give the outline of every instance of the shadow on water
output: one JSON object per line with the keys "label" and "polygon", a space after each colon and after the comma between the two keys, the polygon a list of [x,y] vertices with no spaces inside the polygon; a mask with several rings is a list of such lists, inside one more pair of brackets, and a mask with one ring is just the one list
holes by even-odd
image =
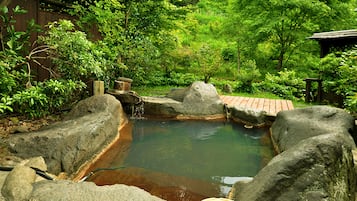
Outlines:
{"label": "shadow on water", "polygon": [[[253,177],[263,167],[267,164],[274,155],[272,149],[267,129],[248,129],[233,123],[201,121],[169,121],[147,120],[134,120],[122,130],[119,142],[114,146],[99,160],[93,166],[89,172],[99,168],[108,168],[104,171],[98,171],[87,179],[99,185],[123,184],[136,186],[166,200],[179,201],[190,201],[201,200],[208,197],[226,197],[233,183],[247,177]],[[116,167],[124,167],[123,169]]]}

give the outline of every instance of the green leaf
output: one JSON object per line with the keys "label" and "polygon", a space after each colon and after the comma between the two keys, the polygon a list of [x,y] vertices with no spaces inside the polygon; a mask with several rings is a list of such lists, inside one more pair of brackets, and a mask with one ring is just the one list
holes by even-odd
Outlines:
{"label": "green leaf", "polygon": [[8,14],[8,10],[9,11],[7,6],[2,6],[1,8],[0,6],[0,11],[4,14]]}
{"label": "green leaf", "polygon": [[6,43],[9,48],[9,49],[13,49],[14,41],[12,40],[10,40]]}
{"label": "green leaf", "polygon": [[18,5],[13,9],[13,12],[16,14],[23,14],[27,13],[27,10],[23,9]]}

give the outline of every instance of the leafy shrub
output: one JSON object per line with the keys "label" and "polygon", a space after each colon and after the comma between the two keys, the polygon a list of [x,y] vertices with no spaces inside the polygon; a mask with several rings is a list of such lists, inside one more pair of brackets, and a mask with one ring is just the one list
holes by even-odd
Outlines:
{"label": "leafy shrub", "polygon": [[172,72],[168,75],[167,75],[163,72],[158,71],[154,71],[147,75],[146,79],[140,80],[135,79],[135,84],[139,86],[141,85],[150,86],[168,86],[166,85],[173,86],[187,86],[198,80],[198,78],[195,74],[191,73],[180,73]]}
{"label": "leafy shrub", "polygon": [[357,47],[355,47],[348,51],[339,54],[330,54],[321,60],[321,65],[319,69],[323,83],[324,91],[333,92],[344,97],[344,104],[347,109],[354,113],[357,112],[357,102],[356,98],[357,88]]}
{"label": "leafy shrub", "polygon": [[[63,21],[51,24],[50,29],[47,34],[40,39],[47,44],[35,48],[25,57],[22,55],[27,54],[25,47],[28,38],[33,30],[34,24],[29,24],[29,29],[25,32],[16,32],[12,24],[16,22],[13,18],[6,15],[10,14],[6,8],[0,8],[1,15],[2,27],[7,31],[1,32],[0,69],[0,114],[12,112],[18,114],[25,115],[31,118],[38,118],[70,106],[82,97],[80,92],[86,87],[80,79],[91,77],[93,75],[98,77],[103,75],[103,66],[106,67],[108,63],[105,59],[105,53],[93,43],[88,41],[83,33],[74,31],[73,26],[69,21]],[[30,61],[35,58],[39,58],[35,54],[41,52],[45,52],[49,54],[56,65],[53,69],[47,68],[54,75],[62,74],[62,78],[69,79],[50,79],[44,82],[33,82],[31,75],[31,70]],[[16,6],[14,13],[23,13],[24,11]],[[77,80],[72,82],[71,77]]]}
{"label": "leafy shrub", "polygon": [[13,110],[12,106],[13,102],[12,98],[11,97],[6,95],[6,96],[1,97],[0,102],[0,114],[2,113],[6,113],[4,112],[8,111],[12,112]]}
{"label": "leafy shrub", "polygon": [[12,99],[8,97],[2,101],[2,105],[0,102],[0,108],[7,106],[12,105],[14,109],[14,112],[18,113],[22,115],[26,115],[30,118],[37,118],[42,117],[51,113],[55,113],[67,108],[74,104],[76,100],[79,100],[78,93],[86,86],[81,82],[75,82],[71,80],[55,80],[51,79],[44,82],[40,82],[37,86],[33,86],[25,90],[19,91],[14,95]]}
{"label": "leafy shrub", "polygon": [[82,97],[78,97],[81,93],[78,92],[82,91],[85,87],[85,86],[83,82],[77,81],[77,82],[70,80],[55,80],[51,79],[43,83],[41,83],[41,87],[43,88],[43,93],[47,96],[48,104],[48,109],[50,113],[61,111],[59,110],[68,108],[73,105],[76,101],[80,99]]}
{"label": "leafy shrub", "polygon": [[29,65],[26,65],[27,61],[25,57],[21,56],[28,53],[28,46],[31,33],[40,30],[33,20],[30,20],[26,31],[19,31],[15,30],[15,22],[16,24],[15,15],[26,13],[26,11],[17,6],[10,11],[6,6],[4,7],[0,7],[0,24],[1,28],[0,37],[0,98],[0,114],[10,112],[14,112],[13,105],[15,100],[13,95],[31,85],[31,77]]}
{"label": "leafy shrub", "polygon": [[193,82],[198,80],[198,78],[195,74],[191,73],[176,73],[174,72],[170,74],[169,85],[176,86],[188,86],[193,83]]}
{"label": "leafy shrub", "polygon": [[26,115],[31,118],[36,118],[44,116],[48,114],[48,101],[47,96],[43,93],[43,88],[36,86],[34,86],[19,92],[13,96],[14,103],[14,107],[15,111],[23,115]]}
{"label": "leafy shrub", "polygon": [[356,115],[357,111],[357,93],[354,93],[354,95],[348,96],[347,97],[345,101],[345,105],[347,109],[353,113],[353,115],[357,116]]}
{"label": "leafy shrub", "polygon": [[228,48],[224,48],[221,53],[223,60],[227,61],[231,61],[231,62],[236,60],[236,56],[237,52],[236,54],[237,50],[233,47],[226,47]]}
{"label": "leafy shrub", "polygon": [[251,61],[253,60],[245,62],[242,66],[242,68],[238,74],[238,80],[241,84],[237,89],[236,87],[235,91],[242,92],[246,92],[251,93],[255,91],[254,83],[257,83],[260,79],[261,74],[259,70],[256,67],[255,61]]}
{"label": "leafy shrub", "polygon": [[97,48],[95,44],[87,39],[85,33],[80,31],[76,31],[72,22],[68,20],[62,20],[49,24],[49,29],[45,36],[38,37],[40,41],[49,47],[46,51],[49,54],[52,61],[55,64],[61,78],[75,80],[86,80],[92,77],[98,78],[102,78],[106,69],[106,62],[104,58],[104,52]]}
{"label": "leafy shrub", "polygon": [[285,70],[278,72],[278,75],[266,74],[265,80],[258,84],[257,83],[257,88],[264,91],[270,92],[281,97],[285,99],[295,100],[300,98],[303,96],[303,92],[305,84],[302,78],[298,77],[295,71],[288,71],[287,69],[283,69]]}

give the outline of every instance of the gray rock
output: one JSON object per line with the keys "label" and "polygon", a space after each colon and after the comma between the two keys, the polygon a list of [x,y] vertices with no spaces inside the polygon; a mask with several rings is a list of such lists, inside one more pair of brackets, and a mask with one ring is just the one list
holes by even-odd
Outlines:
{"label": "gray rock", "polygon": [[257,174],[251,182],[236,190],[234,196],[235,200],[244,201],[292,201],[311,200],[318,201],[335,200],[354,201],[354,197],[356,177],[351,150],[346,144],[346,140],[341,140],[341,134],[327,134],[314,137],[301,141],[294,146],[275,157],[270,163]]}
{"label": "gray rock", "polygon": [[29,198],[33,188],[32,185],[36,178],[36,174],[34,170],[28,167],[18,165],[10,172],[6,178],[1,190],[1,192],[6,201],[24,201],[29,200]]}
{"label": "gray rock", "polygon": [[97,186],[93,183],[88,182],[78,183],[73,182],[69,181],[42,181],[34,184],[34,189],[30,198],[30,200],[43,201],[65,201],[69,200],[74,201],[96,201],[100,200],[111,201],[122,201],[126,200],[135,201],[164,201],[157,197],[151,195],[143,190],[136,187],[119,184],[108,186]]}
{"label": "gray rock", "polygon": [[[3,185],[5,181],[7,176],[8,176],[9,172],[1,171],[0,172],[0,187],[2,188]],[[0,201],[5,201],[5,198],[3,197],[1,191],[0,193]]]}
{"label": "gray rock", "polygon": [[232,86],[229,84],[224,84],[223,89],[222,87],[222,91],[225,93],[229,93],[230,95],[233,91]]}
{"label": "gray rock", "polygon": [[224,105],[219,96],[215,88],[212,84],[207,84],[203,82],[194,82],[190,87],[183,89],[177,89],[173,90],[168,94],[166,98],[151,98],[145,97],[144,99],[145,114],[150,115],[170,117],[174,117],[178,115],[189,116],[198,116],[221,115],[223,118]]}
{"label": "gray rock", "polygon": [[229,108],[230,112],[230,115],[234,120],[239,122],[240,121],[246,124],[250,124],[260,126],[264,125],[266,122],[267,121],[266,118],[267,113],[265,111],[248,108],[247,108],[236,106]]}
{"label": "gray rock", "polygon": [[[284,151],[288,149],[296,144],[300,141],[314,136],[323,135],[329,133],[340,133],[347,136],[349,138],[354,135],[355,129],[354,118],[343,110],[342,109],[326,106],[315,106],[311,107],[279,112],[276,119],[271,128],[272,132],[272,137],[278,148],[280,152]],[[355,145],[352,138],[351,139],[350,146],[353,148]]]}
{"label": "gray rock", "polygon": [[247,184],[238,183],[234,185],[232,192],[234,200],[245,201],[291,201],[310,200],[319,201],[334,200],[355,201],[356,177],[352,153],[351,149],[355,148],[355,144],[351,136],[354,132],[353,118],[348,114],[342,110],[324,106],[316,106],[314,107],[280,112],[271,129],[273,141],[281,153],[272,159],[272,161],[257,174],[252,181]]}
{"label": "gray rock", "polygon": [[110,95],[103,95],[101,96],[93,96],[78,103],[72,110],[64,121],[49,126],[44,129],[28,134],[20,134],[13,136],[9,139],[9,149],[19,157],[27,158],[39,156],[43,156],[48,167],[48,171],[54,174],[64,172],[71,174],[75,172],[86,162],[92,159],[119,135],[118,131],[121,121],[125,121],[122,108],[120,102]]}
{"label": "gray rock", "polygon": [[47,170],[47,166],[43,157],[33,157],[35,158],[30,158],[24,165],[28,167],[36,168],[36,169],[46,172]]}

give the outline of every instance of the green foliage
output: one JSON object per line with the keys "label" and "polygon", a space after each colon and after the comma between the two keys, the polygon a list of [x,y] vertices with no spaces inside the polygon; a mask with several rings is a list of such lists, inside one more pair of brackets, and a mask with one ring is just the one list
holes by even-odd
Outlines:
{"label": "green foliage", "polygon": [[[310,54],[305,56],[314,57],[311,53],[306,44],[306,38],[312,35],[313,32],[317,32],[331,30],[350,29],[355,26],[354,1],[323,1],[291,0],[273,1],[257,0],[253,1],[243,0],[232,0],[229,9],[232,17],[227,19],[226,31],[233,35],[233,41],[240,41],[242,53],[247,59],[256,59],[258,68],[267,68],[271,69],[275,66],[278,71],[284,68],[294,68],[297,66],[288,65],[292,60],[292,63],[299,65],[301,57],[294,57],[291,55],[298,55],[303,53],[307,50]],[[231,28],[234,23],[238,27],[235,31]]]}
{"label": "green foliage", "polygon": [[6,113],[14,111],[13,107],[14,101],[13,95],[20,90],[23,90],[27,86],[31,84],[30,81],[31,78],[29,66],[26,63],[26,59],[21,54],[28,54],[27,47],[29,40],[30,34],[34,31],[38,31],[38,26],[34,24],[34,21],[32,20],[28,23],[28,27],[26,31],[19,31],[15,30],[15,22],[16,24],[15,16],[21,14],[25,13],[27,12],[18,6],[17,6],[10,11],[7,7],[0,7],[0,18],[1,22],[0,33],[0,95],[1,98],[0,103],[0,113]]}
{"label": "green foliage", "polygon": [[84,32],[76,31],[74,29],[74,25],[69,20],[62,20],[49,24],[49,29],[45,36],[39,37],[40,41],[49,46],[48,50],[46,51],[50,56],[51,59],[56,66],[60,76],[65,79],[81,80],[88,80],[91,76],[99,79],[103,77],[107,66],[105,66],[106,62],[103,58],[104,52],[97,48],[94,43],[88,40]]}
{"label": "green foliage", "polygon": [[357,100],[356,102],[357,84],[357,47],[350,50],[339,54],[330,54],[321,60],[321,65],[319,69],[323,83],[324,90],[328,92],[333,92],[344,97],[344,103],[346,108],[353,112],[357,112]]}
{"label": "green foliage", "polygon": [[[46,36],[43,36],[42,42],[48,42],[48,44],[37,47],[28,53],[26,47],[30,33],[34,31],[36,26],[31,21],[26,32],[16,32],[13,25],[16,22],[5,7],[1,9],[2,26],[1,38],[2,48],[0,52],[0,114],[14,113],[28,116],[30,118],[35,118],[42,117],[51,113],[57,112],[66,107],[70,107],[74,102],[81,98],[80,91],[84,89],[84,84],[79,80],[90,74],[99,75],[102,69],[98,68],[105,64],[102,58],[104,54],[93,45],[92,43],[85,39],[85,35],[79,32],[73,31],[73,24],[67,21],[63,21],[59,24],[52,24]],[[54,69],[45,68],[55,75],[62,74],[63,79],[73,77],[76,81],[62,79],[60,80],[50,79],[44,82],[36,82],[32,80],[30,61],[34,61],[42,66],[35,58],[40,58],[36,54],[43,52],[47,53],[57,65]],[[25,11],[16,6],[13,12],[15,14],[24,13]],[[80,64],[81,68],[76,67]]]}
{"label": "green foliage", "polygon": [[1,100],[0,108],[6,109],[12,112],[11,108],[13,108],[13,111],[19,113],[19,114],[28,116],[30,118],[37,118],[42,117],[49,114],[59,112],[63,109],[69,108],[79,99],[80,91],[84,89],[85,85],[81,82],[75,82],[71,80],[55,80],[51,79],[44,82],[40,82],[37,86],[33,86],[27,89],[19,91],[15,94],[12,98],[8,96]]}
{"label": "green foliage", "polygon": [[266,74],[265,80],[255,86],[260,90],[270,92],[277,95],[282,98],[286,99],[295,100],[302,98],[305,85],[303,79],[298,76],[297,76],[296,72],[292,70],[290,71],[286,69],[283,70],[285,71],[281,71],[277,74],[279,75]]}
{"label": "green foliage", "polygon": [[236,56],[237,52],[236,54],[237,50],[234,47],[230,46],[232,47],[227,47],[223,49],[221,53],[222,57],[225,61],[230,61],[232,62],[236,60]]}
{"label": "green foliage", "polygon": [[25,114],[29,117],[32,118],[36,118],[44,116],[48,114],[48,107],[47,109],[48,100],[46,96],[43,92],[43,88],[36,86],[34,86],[22,91],[20,91],[13,96],[13,102],[14,100],[13,106],[15,111],[19,112],[21,114]]}
{"label": "green foliage", "polygon": [[194,82],[195,81],[199,80],[197,76],[195,74],[191,73],[174,73],[174,72],[170,74],[169,85],[174,86],[188,86]]}
{"label": "green foliage", "polygon": [[244,63],[242,68],[238,74],[237,78],[241,84],[239,87],[240,88],[235,89],[236,91],[243,92],[253,93],[255,90],[254,84],[260,81],[260,78],[261,74],[259,70],[256,66],[255,61],[248,61]]}
{"label": "green foliage", "polygon": [[209,46],[205,44],[201,46],[201,47],[196,54],[196,62],[198,74],[202,75],[204,79],[205,82],[208,83],[211,77],[218,73],[222,63],[221,58],[219,53]]}
{"label": "green foliage", "polygon": [[27,11],[23,9],[18,5],[10,11],[9,11],[8,7],[0,7],[0,17],[1,23],[0,28],[1,30],[0,35],[1,51],[9,51],[19,53],[26,53],[28,43],[29,43],[30,34],[35,31],[39,31],[39,26],[35,24],[34,20],[32,19],[28,22],[28,26],[26,31],[19,31],[15,30],[15,25],[16,21],[14,17],[17,15],[27,13]]}
{"label": "green foliage", "polygon": [[151,72],[157,70],[169,71],[167,58],[170,58],[170,54],[166,54],[176,47],[176,37],[173,36],[171,31],[174,27],[176,19],[182,18],[188,10],[184,5],[176,6],[165,0],[151,1],[146,1],[136,0],[132,1],[110,0],[102,0],[88,6],[76,5],[72,13],[80,17],[78,24],[83,28],[96,26],[101,34],[103,39],[103,43],[111,49],[111,59],[115,59],[124,64],[127,68],[121,70],[123,76],[141,80],[146,79]]}
{"label": "green foliage", "polygon": [[345,105],[347,109],[353,113],[355,116],[357,112],[357,93],[356,93],[353,95],[347,96],[345,101]]}
{"label": "green foliage", "polygon": [[12,106],[13,102],[12,98],[6,95],[6,96],[1,97],[0,102],[0,114],[3,113],[7,112],[5,111],[13,112],[13,110]]}
{"label": "green foliage", "polygon": [[150,73],[147,78],[138,83],[139,82],[135,82],[135,84],[141,86],[141,85],[146,86],[154,87],[155,86],[188,86],[199,79],[195,74],[191,73],[181,73],[171,72],[168,76],[164,73],[157,71],[156,72]]}
{"label": "green foliage", "polygon": [[76,101],[80,100],[80,92],[85,88],[85,84],[83,82],[77,81],[76,82],[71,80],[55,80],[51,79],[41,83],[41,87],[43,88],[43,93],[46,95],[48,104],[47,106],[48,110],[52,113],[60,111],[64,109],[70,108]]}

